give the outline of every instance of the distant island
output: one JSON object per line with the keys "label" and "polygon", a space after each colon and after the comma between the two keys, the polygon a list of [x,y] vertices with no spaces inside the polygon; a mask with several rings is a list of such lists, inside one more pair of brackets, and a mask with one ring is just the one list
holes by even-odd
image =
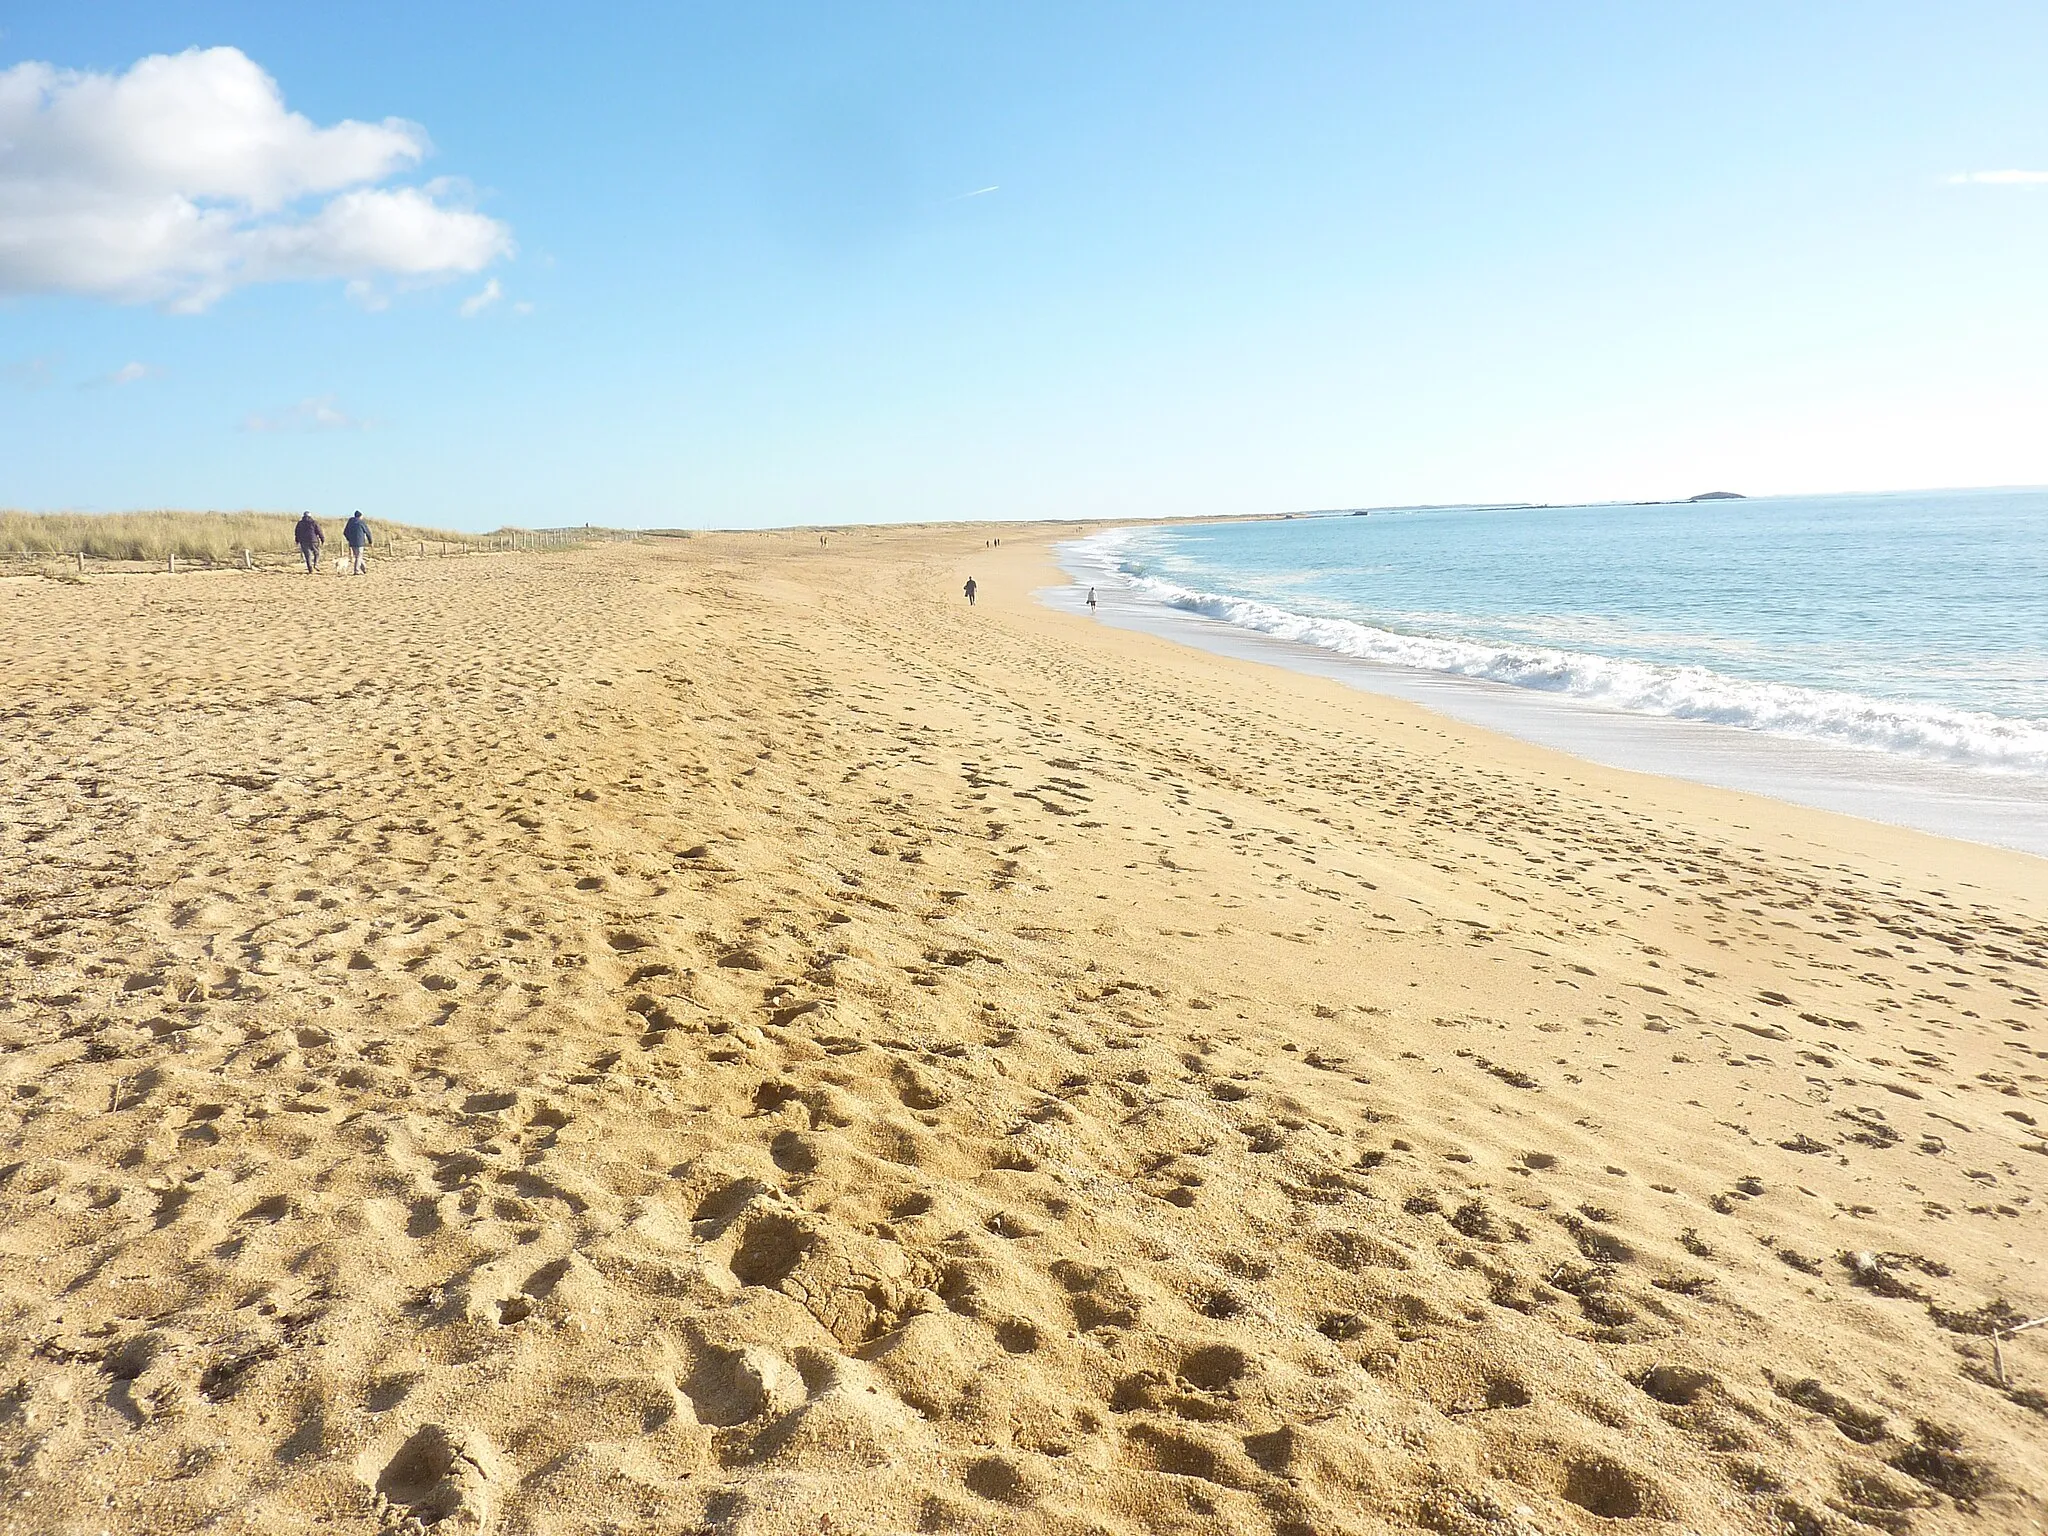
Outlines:
{"label": "distant island", "polygon": [[1710,491],[1687,498],[1689,502],[1702,502],[1724,500],[1747,499],[1740,493],[1725,491]]}

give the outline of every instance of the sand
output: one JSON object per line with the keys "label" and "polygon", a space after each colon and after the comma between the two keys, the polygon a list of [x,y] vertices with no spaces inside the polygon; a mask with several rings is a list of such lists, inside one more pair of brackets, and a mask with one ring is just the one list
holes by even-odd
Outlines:
{"label": "sand", "polygon": [[242,573],[0,582],[0,1531],[731,1532],[2028,1532],[2048,1517],[2048,1327],[1992,1347],[1995,1327],[2048,1312],[2048,863],[1592,766],[1372,696],[1044,610],[1045,531],[959,529],[702,537],[590,552],[385,565],[361,582]]}

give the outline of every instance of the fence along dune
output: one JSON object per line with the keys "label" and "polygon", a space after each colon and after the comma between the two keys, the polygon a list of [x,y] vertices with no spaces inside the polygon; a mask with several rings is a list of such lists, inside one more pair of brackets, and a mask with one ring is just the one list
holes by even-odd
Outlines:
{"label": "fence along dune", "polygon": [[[291,553],[297,512],[211,512],[160,510],[113,513],[48,513],[0,510],[0,556],[76,555],[105,560],[162,560],[171,556],[194,561],[234,561],[245,548],[259,554]],[[480,536],[372,519],[371,526],[380,542],[421,541],[459,543],[475,542]],[[328,539],[337,541],[345,513],[320,518]]]}

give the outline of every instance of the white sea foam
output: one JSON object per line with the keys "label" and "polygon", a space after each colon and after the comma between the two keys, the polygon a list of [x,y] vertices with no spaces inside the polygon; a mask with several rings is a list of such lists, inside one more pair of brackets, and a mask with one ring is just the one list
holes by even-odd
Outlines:
{"label": "white sea foam", "polygon": [[1075,557],[1141,601],[1365,661],[1499,683],[1629,712],[1706,722],[1989,772],[2048,778],[2048,721],[2006,717],[1915,701],[1882,699],[1844,691],[1741,678],[1695,665],[1666,665],[1538,645],[1504,645],[1423,632],[1406,632],[1346,618],[1298,613],[1256,600],[1197,590],[1146,573],[1128,549],[1140,530],[1119,528],[1069,546]]}

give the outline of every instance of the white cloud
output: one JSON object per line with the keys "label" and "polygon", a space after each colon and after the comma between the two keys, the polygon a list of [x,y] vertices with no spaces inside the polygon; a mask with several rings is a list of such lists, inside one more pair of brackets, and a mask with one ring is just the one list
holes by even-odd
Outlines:
{"label": "white cloud", "polygon": [[2048,184],[2048,171],[2035,171],[2011,169],[1957,173],[1947,178],[1950,184],[2021,185],[2032,184]]}
{"label": "white cloud", "polygon": [[243,431],[255,433],[268,433],[302,431],[365,430],[374,423],[351,416],[337,405],[335,396],[331,395],[306,398],[286,410],[270,413],[251,412],[243,421]]}
{"label": "white cloud", "polygon": [[163,368],[137,360],[128,362],[109,372],[90,377],[80,382],[78,386],[81,390],[92,390],[123,387],[161,376],[164,372]]}
{"label": "white cloud", "polygon": [[499,279],[490,278],[482,289],[465,300],[458,308],[462,318],[473,318],[503,298],[503,290]]}
{"label": "white cloud", "polygon": [[60,360],[54,355],[46,354],[18,360],[0,366],[0,377],[25,389],[35,390],[47,387],[54,381],[55,368]]}
{"label": "white cloud", "polygon": [[508,227],[463,205],[461,184],[440,179],[420,187],[378,185],[419,165],[431,148],[423,128],[395,118],[374,124],[349,120],[322,129],[286,107],[276,82],[237,49],[225,47],[144,58],[120,75],[63,70],[30,61],[0,71],[0,293],[64,292],[197,312],[237,286],[262,282],[340,278],[372,289],[378,277],[418,280],[479,271],[513,250]]}

